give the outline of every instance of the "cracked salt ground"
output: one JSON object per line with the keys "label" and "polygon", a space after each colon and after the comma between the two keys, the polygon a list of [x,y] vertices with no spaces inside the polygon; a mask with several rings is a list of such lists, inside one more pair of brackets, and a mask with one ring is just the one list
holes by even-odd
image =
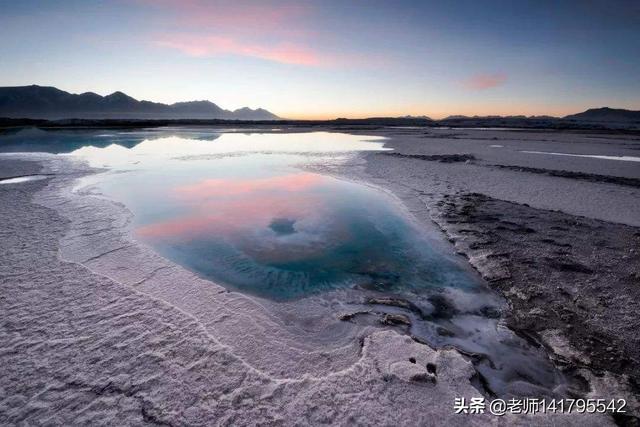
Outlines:
{"label": "cracked salt ground", "polygon": [[[439,420],[452,420],[450,406],[456,395],[478,395],[470,383],[476,374],[472,364],[455,351],[434,350],[391,331],[377,331],[380,322],[343,322],[335,314],[359,304],[392,315],[390,304],[378,304],[378,310],[367,303],[370,296],[386,294],[366,283],[279,302],[240,294],[199,278],[160,257],[143,246],[131,242],[128,232],[135,224],[135,217],[125,215],[124,207],[102,198],[66,193],[71,179],[60,177],[35,199],[70,219],[69,226],[44,209],[30,209],[31,221],[42,225],[21,236],[29,245],[16,253],[5,251],[2,265],[15,265],[14,272],[1,275],[7,287],[8,332],[17,331],[17,325],[24,325],[21,334],[3,335],[5,379],[10,377],[3,406],[11,420],[47,420],[55,407],[61,421],[81,410],[87,421],[124,416],[155,422],[199,423],[214,415],[226,423],[283,420],[293,416],[305,422],[363,419],[363,410],[371,422],[407,422],[428,424],[434,413],[440,413]],[[26,371],[50,382],[45,393],[25,390],[22,397],[15,397]],[[56,245],[59,236],[61,259],[82,263],[89,269],[55,259]],[[66,160],[50,159],[49,168],[70,168]],[[187,354],[197,342],[209,343],[193,354]],[[426,317],[435,315],[427,310],[429,300],[423,301]],[[43,364],[44,352],[55,355]],[[14,218],[9,226],[20,227],[21,222]],[[425,394],[424,387],[434,387],[434,393]],[[433,409],[425,419],[425,405]],[[403,315],[418,324],[405,309]],[[426,366],[436,365],[436,375]],[[10,238],[2,243],[16,246]]]}
{"label": "cracked salt ground", "polygon": [[[391,326],[435,346],[456,346],[471,355],[489,393],[564,395],[567,386],[548,361],[544,352],[530,345],[500,325],[499,318],[503,302],[488,290],[472,273],[432,247],[429,240],[389,198],[375,189],[304,171],[295,166],[309,160],[297,153],[303,145],[310,152],[323,149],[295,134],[296,148],[287,150],[287,138],[279,135],[281,149],[268,155],[255,153],[261,135],[245,136],[233,135],[234,145],[251,147],[239,156],[210,158],[210,151],[225,151],[230,144],[222,134],[214,143],[222,142],[221,148],[210,148],[211,142],[168,138],[145,142],[130,149],[106,147],[104,155],[99,148],[81,149],[76,154],[95,163],[111,165],[113,172],[88,178],[92,190],[122,202],[133,212],[132,227],[134,234],[167,258],[216,283],[263,298],[273,314],[284,311],[287,326],[296,329],[312,329],[321,340],[347,343],[354,329],[323,319],[336,317],[336,307],[354,313],[366,313],[349,318],[354,325],[369,327]],[[92,267],[101,257],[127,257],[135,247],[125,243],[79,260]],[[172,158],[182,141],[188,150],[208,156],[186,162]],[[381,297],[391,296],[412,308],[379,303]],[[355,141],[343,140],[347,149],[359,149],[361,137],[352,137]],[[131,165],[122,166],[132,156],[137,160],[133,170]],[[323,134],[320,139],[331,141],[329,134]],[[149,278],[140,278],[134,283],[145,283]],[[393,323],[388,316],[400,316]]]}
{"label": "cracked salt ground", "polygon": [[[3,327],[0,334],[2,386],[0,390],[0,422],[36,424],[137,424],[141,423],[202,425],[215,420],[222,424],[286,421],[289,416],[306,423],[357,417],[360,410],[366,410],[370,419],[385,423],[399,421],[397,413],[388,413],[384,403],[401,393],[406,400],[396,404],[404,416],[408,416],[423,398],[419,389],[405,390],[401,383],[392,384],[375,379],[394,370],[399,359],[391,350],[400,348],[441,364],[457,366],[451,375],[443,369],[440,391],[447,394],[446,384],[470,374],[467,362],[455,353],[438,353],[395,335],[373,334],[365,340],[360,354],[348,368],[321,378],[297,380],[276,380],[246,364],[191,317],[174,307],[100,275],[94,274],[78,264],[58,260],[56,240],[65,232],[68,223],[47,209],[29,203],[30,194],[0,191],[0,208],[5,219],[2,244],[2,297]],[[9,196],[22,215],[6,216]],[[368,399],[372,406],[363,408],[354,402],[360,398]],[[34,227],[23,230],[23,218],[29,219]],[[415,421],[423,417],[416,412]]]}

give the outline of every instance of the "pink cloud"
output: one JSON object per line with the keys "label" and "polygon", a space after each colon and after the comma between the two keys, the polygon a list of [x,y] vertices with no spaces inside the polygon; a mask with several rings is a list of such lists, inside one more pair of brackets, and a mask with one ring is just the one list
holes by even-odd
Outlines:
{"label": "pink cloud", "polygon": [[138,235],[146,238],[187,237],[191,238],[209,233],[215,233],[228,236],[252,227],[266,227],[274,217],[287,217],[300,218],[306,216],[319,215],[323,207],[322,198],[304,191],[321,185],[327,180],[323,176],[306,172],[291,174],[264,178],[236,180],[222,179],[207,179],[191,184],[180,186],[173,189],[173,194],[190,208],[190,213],[185,216],[143,226],[136,231]]}
{"label": "pink cloud", "polygon": [[194,35],[175,35],[166,36],[154,41],[155,45],[179,50],[185,54],[197,57],[210,57],[222,55],[235,55],[258,58],[271,61],[288,64],[311,66],[327,65],[332,61],[328,58],[323,58],[317,53],[306,47],[287,42],[283,42],[272,45],[250,43],[230,37],[210,35],[206,36]]}
{"label": "pink cloud", "polygon": [[[306,258],[322,251],[327,247],[352,238],[350,228],[341,221],[331,221],[331,205],[327,203],[326,195],[320,191],[307,191],[323,185],[328,178],[312,173],[300,172],[283,175],[252,179],[231,180],[227,179],[206,179],[173,188],[171,193],[184,208],[183,214],[139,227],[135,231],[138,237],[146,240],[178,243],[198,239],[212,239],[229,242],[254,259],[264,262],[280,262]],[[295,222],[295,231],[303,234],[303,239],[283,240],[272,230],[272,239],[255,239],[256,233],[262,233],[269,237],[269,229],[276,218],[286,218]],[[317,241],[312,237],[319,229],[329,237],[326,242]]]}
{"label": "pink cloud", "polygon": [[135,231],[139,237],[151,239],[166,238],[183,238],[190,239],[213,234],[230,237],[249,229],[258,228],[266,228],[275,217],[303,218],[321,214],[324,207],[322,199],[316,195],[297,192],[276,194],[270,193],[257,193],[248,198],[232,199],[222,198],[204,202],[193,208],[187,215],[141,226]]}
{"label": "pink cloud", "polygon": [[364,65],[367,61],[358,54],[343,54],[319,48],[323,34],[314,30],[316,16],[314,5],[307,2],[293,1],[263,1],[241,0],[230,1],[214,0],[135,0],[155,10],[165,29],[163,33],[149,36],[146,41],[158,47],[174,49],[186,55],[197,57],[214,57],[226,55],[235,55],[260,59],[279,63],[306,66]]}
{"label": "pink cloud", "polygon": [[500,73],[496,73],[494,74],[478,74],[468,79],[464,82],[464,86],[468,89],[473,90],[484,90],[500,86],[504,84],[507,80],[506,74]]}
{"label": "pink cloud", "polygon": [[207,179],[194,184],[185,185],[176,188],[174,192],[182,198],[201,200],[205,198],[224,196],[241,196],[246,194],[267,191],[292,192],[298,192],[307,190],[312,187],[322,185],[326,179],[321,176],[316,174],[304,172],[300,173],[255,179],[234,180],[232,179]]}
{"label": "pink cloud", "polygon": [[[192,209],[182,216],[146,225],[136,229],[137,236],[148,241],[183,242],[195,239],[214,239],[218,241],[228,241],[251,257],[264,263],[287,261],[306,258],[324,250],[332,242],[340,242],[351,238],[349,229],[341,222],[327,221],[329,207],[321,195],[299,192],[274,194],[257,192],[250,197],[229,199],[223,198],[208,201]],[[255,238],[255,231],[266,232],[275,218],[287,218],[302,223],[301,230],[303,233],[308,225],[321,223],[325,232],[331,235],[326,243],[305,240],[281,242]]]}

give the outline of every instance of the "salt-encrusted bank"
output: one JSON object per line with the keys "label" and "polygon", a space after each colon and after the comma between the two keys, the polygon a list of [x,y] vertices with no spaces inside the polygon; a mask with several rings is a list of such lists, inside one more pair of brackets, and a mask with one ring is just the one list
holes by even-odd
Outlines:
{"label": "salt-encrusted bank", "polygon": [[[0,207],[3,219],[0,278],[2,286],[2,331],[0,335],[0,375],[5,379],[0,387],[0,420],[4,423],[85,423],[234,424],[276,423],[285,424],[396,424],[407,425],[532,424],[564,424],[603,425],[611,420],[600,416],[510,417],[497,418],[487,414],[463,416],[453,414],[454,397],[482,396],[472,363],[455,350],[434,350],[394,331],[357,326],[344,321],[340,330],[325,328],[336,321],[318,319],[312,330],[298,330],[283,323],[283,314],[295,315],[297,308],[291,305],[274,312],[274,305],[233,292],[198,278],[131,239],[127,207],[90,194],[92,189],[70,192],[80,176],[95,172],[74,161],[53,156],[29,156],[26,163],[17,155],[0,158],[0,170],[5,177],[38,173],[53,174],[45,180],[0,186]],[[414,189],[391,187],[417,216],[427,221],[431,212],[416,204]],[[388,185],[389,181],[369,173],[374,183]]]}

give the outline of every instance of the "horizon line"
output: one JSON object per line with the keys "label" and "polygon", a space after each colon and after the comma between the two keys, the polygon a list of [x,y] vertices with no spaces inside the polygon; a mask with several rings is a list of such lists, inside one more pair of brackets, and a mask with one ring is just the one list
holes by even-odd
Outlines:
{"label": "horizon line", "polygon": [[[309,114],[300,113],[284,114],[276,113],[270,108],[262,106],[254,107],[244,106],[236,108],[227,109],[233,112],[243,108],[249,108],[253,110],[262,109],[278,116],[278,120],[325,121],[344,119],[351,120],[359,120],[381,118],[404,118],[427,119],[435,121],[444,120],[451,117],[459,116],[463,118],[528,118],[545,117],[561,119],[567,116],[593,109],[607,108],[634,111],[640,111],[640,106],[633,109],[621,107],[612,107],[608,105],[601,106],[584,106],[578,107],[572,111],[567,110],[566,114],[548,113],[535,113],[531,114],[521,113],[480,113],[476,112],[470,113],[427,113],[420,111],[384,112],[374,112],[359,114],[353,117],[352,113],[345,112]],[[171,105],[178,103],[199,102],[209,102],[221,108],[226,109],[216,102],[205,98],[169,102],[149,99],[138,98],[120,90],[111,91],[105,95],[92,90],[87,90],[80,92],[74,92],[49,84],[32,84],[5,86],[0,86],[0,88],[10,88],[33,87],[53,88],[74,95],[79,95],[91,93],[104,97],[117,93],[121,93],[134,99],[139,102],[143,101]]]}

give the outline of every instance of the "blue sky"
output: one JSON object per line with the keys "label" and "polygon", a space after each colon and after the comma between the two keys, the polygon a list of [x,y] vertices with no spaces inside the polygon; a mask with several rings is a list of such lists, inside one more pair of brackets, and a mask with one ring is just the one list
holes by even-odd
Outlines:
{"label": "blue sky", "polygon": [[50,85],[73,92],[93,91],[104,95],[120,89],[136,98],[167,102],[208,98],[225,108],[264,107],[283,117],[301,118],[361,117],[379,115],[426,114],[437,118],[452,114],[544,114],[563,115],[602,105],[640,110],[640,1],[364,1],[206,1],[202,0],[22,1],[0,1],[0,86],[35,84]]}

